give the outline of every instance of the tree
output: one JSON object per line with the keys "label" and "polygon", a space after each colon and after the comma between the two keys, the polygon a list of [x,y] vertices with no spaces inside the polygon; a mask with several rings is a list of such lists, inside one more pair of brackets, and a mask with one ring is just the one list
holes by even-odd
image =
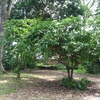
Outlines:
{"label": "tree", "polygon": [[[3,22],[7,21],[5,20],[8,19],[10,14],[11,8],[12,0],[0,0],[0,36],[2,39],[1,43],[3,40],[4,33],[3,28]],[[0,71],[7,73],[6,72],[4,68],[3,69],[2,60],[2,45],[0,43]],[[8,4],[7,6],[7,10],[6,8],[6,4]]]}
{"label": "tree", "polygon": [[[90,19],[79,17],[69,17],[61,20],[55,20],[51,21],[50,19],[45,21],[41,21],[40,19],[35,19],[31,20],[27,19],[21,20],[15,20],[7,21],[5,25],[5,32],[8,34],[5,34],[6,39],[5,44],[8,49],[6,49],[8,53],[9,51],[9,49],[11,49],[10,52],[11,58],[13,63],[16,59],[17,57],[18,64],[14,63],[19,66],[14,67],[16,68],[20,68],[22,66],[22,62],[24,62],[24,64],[28,62],[32,63],[34,58],[36,58],[42,55],[45,60],[50,57],[55,57],[56,60],[65,65],[68,73],[68,77],[69,79],[73,79],[73,70],[79,65],[77,64],[82,64],[85,62],[94,62],[98,57],[100,60],[100,48],[99,50],[100,44],[99,24],[96,25],[98,26],[95,26],[96,24],[97,23],[99,23],[99,17],[97,21],[97,22],[95,23],[94,19]],[[8,42],[9,44],[11,48],[10,48],[7,47],[7,46]],[[17,43],[15,45],[11,45],[15,42]]]}
{"label": "tree", "polygon": [[[3,62],[5,66],[5,68],[7,68],[11,70],[15,73],[16,73],[18,78],[20,78],[20,71],[21,69],[30,68],[29,65],[34,65],[35,65],[36,61],[37,61],[35,55],[33,51],[34,51],[34,44],[32,44],[32,48],[30,45],[27,45],[32,42],[30,40],[26,40],[26,39],[34,29],[35,26],[41,22],[40,19],[25,19],[23,20],[9,20],[4,23],[4,29],[5,31],[3,47],[4,48],[3,51]],[[31,66],[33,67],[35,66]]]}
{"label": "tree", "polygon": [[53,1],[52,0],[48,0],[44,1],[40,0],[18,0],[20,1],[16,2],[16,5],[15,3],[12,9],[11,18],[17,19],[30,18],[34,18],[43,17],[45,20],[45,17],[50,18],[51,17],[49,13],[47,13],[45,9],[47,9],[45,8],[49,5],[49,1]]}
{"label": "tree", "polygon": [[94,24],[94,33],[96,33],[92,36],[96,38],[94,40],[95,46],[94,44],[95,49],[94,52],[95,56],[94,59],[96,59],[90,62],[92,63],[89,63],[87,68],[89,69],[87,69],[89,73],[95,74],[100,73],[100,30],[99,32],[100,28],[100,23],[99,25],[100,21],[100,15],[96,14],[98,15],[96,15],[94,21],[95,19]]}
{"label": "tree", "polygon": [[96,11],[96,15],[99,15],[100,13],[100,1],[98,0],[97,0],[98,2],[97,8]]}
{"label": "tree", "polygon": [[73,0],[75,1],[71,0],[20,0],[15,4],[14,5],[12,9],[11,18],[16,19],[31,18],[36,18],[43,17],[43,19],[49,18],[58,19],[62,19],[67,17],[72,16],[84,15],[84,11],[87,9],[84,9],[84,5],[82,5],[81,0]]}
{"label": "tree", "polygon": [[[47,20],[49,21],[44,21],[39,25],[35,27],[33,31],[27,39],[31,41],[33,41],[28,45],[33,46],[30,44],[34,44],[35,52],[34,50],[35,54],[39,53],[37,54],[43,55],[43,59],[54,56],[56,60],[65,65],[68,73],[68,78],[72,80],[73,78],[73,70],[79,65],[77,64],[82,64],[87,61],[89,62],[94,61],[97,55],[99,48],[96,47],[100,45],[98,45],[96,39],[98,36],[98,34],[96,33],[94,33],[93,29],[89,28],[92,24],[93,26],[93,20],[78,18],[80,17],[71,17],[58,21],[54,20],[54,21]],[[32,40],[36,39],[35,40],[35,41]]]}

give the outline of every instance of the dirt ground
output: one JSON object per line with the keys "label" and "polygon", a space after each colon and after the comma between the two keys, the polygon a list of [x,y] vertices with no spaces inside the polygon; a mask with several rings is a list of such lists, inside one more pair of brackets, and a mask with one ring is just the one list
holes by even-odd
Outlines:
{"label": "dirt ground", "polygon": [[91,82],[92,80],[92,85],[90,85],[88,90],[81,91],[67,88],[68,87],[61,86],[60,83],[61,78],[62,78],[67,75],[67,73],[62,71],[43,70],[34,70],[30,73],[35,76],[37,77],[35,78],[30,78],[30,79],[27,83],[25,87],[22,89],[17,90],[17,92],[15,93],[2,95],[0,98],[0,100],[100,100],[100,76],[93,75],[87,74],[74,74],[74,78],[77,79],[83,78],[85,77],[89,79]]}

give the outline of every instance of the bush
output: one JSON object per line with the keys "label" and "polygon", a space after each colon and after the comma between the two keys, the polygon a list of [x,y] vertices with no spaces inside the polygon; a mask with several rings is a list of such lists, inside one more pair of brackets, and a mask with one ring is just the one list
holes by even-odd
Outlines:
{"label": "bush", "polygon": [[87,72],[85,67],[81,65],[78,65],[78,69],[76,70],[75,71],[75,72],[80,73],[86,73]]}
{"label": "bush", "polygon": [[87,72],[91,74],[100,74],[100,65],[94,64],[87,64],[86,67]]}
{"label": "bush", "polygon": [[63,78],[60,83],[62,83],[60,84],[69,88],[72,88],[82,90],[88,89],[87,86],[90,82],[87,78],[83,78],[79,81],[77,81],[73,79],[74,80],[70,80],[67,78]]}
{"label": "bush", "polygon": [[5,32],[3,45],[3,64],[5,69],[10,70],[16,69],[16,65],[20,65],[21,67],[26,68],[28,65],[28,69],[30,67],[32,68],[36,65],[34,65],[37,60],[36,57],[35,53],[32,52],[34,51],[32,46],[33,46],[34,43],[33,42],[31,47],[28,43],[31,43],[31,41],[25,39],[28,37],[31,38],[30,36],[30,32],[32,32],[37,25],[40,24],[40,20],[42,19],[24,19],[22,20],[9,20],[5,22],[4,27]]}

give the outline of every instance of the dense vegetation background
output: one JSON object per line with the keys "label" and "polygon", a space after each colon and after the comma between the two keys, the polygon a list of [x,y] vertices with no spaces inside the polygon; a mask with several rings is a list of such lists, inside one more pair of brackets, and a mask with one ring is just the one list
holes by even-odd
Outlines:
{"label": "dense vegetation background", "polygon": [[[1,11],[1,17],[0,21],[1,25],[0,29],[1,39],[2,39],[0,49],[0,67],[1,71],[6,72],[5,69],[8,70],[15,72],[20,79],[20,71],[23,69],[29,68],[29,69],[38,67],[39,63],[41,66],[41,68],[46,67],[46,68],[52,66],[58,68],[66,68],[68,76],[68,79],[73,79],[73,72],[77,69],[78,71],[82,70],[82,71],[95,74],[100,73],[100,14],[99,16],[100,10],[100,1],[90,0],[86,1],[78,0],[18,0],[15,2],[11,0],[4,0],[6,1],[1,0],[1,5],[0,3]],[[81,80],[86,82],[88,81],[86,80]],[[62,80],[66,83],[65,79]]]}

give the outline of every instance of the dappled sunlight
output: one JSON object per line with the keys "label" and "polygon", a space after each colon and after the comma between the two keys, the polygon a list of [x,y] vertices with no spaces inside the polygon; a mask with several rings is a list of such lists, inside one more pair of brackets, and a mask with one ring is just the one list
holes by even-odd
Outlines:
{"label": "dappled sunlight", "polygon": [[98,95],[96,96],[95,97],[90,95],[91,96],[88,96],[84,97],[84,100],[100,100],[99,96]]}
{"label": "dappled sunlight", "polygon": [[39,74],[41,75],[37,74],[28,74],[25,73],[21,74],[21,80],[29,81],[27,82],[30,83],[35,83],[31,81],[30,82],[30,78],[34,78],[33,79],[35,78],[42,79],[49,81],[53,81],[58,79],[58,76],[56,75],[43,75]]}
{"label": "dappled sunlight", "polygon": [[30,79],[26,78],[20,78],[23,80],[28,81]]}
{"label": "dappled sunlight", "polygon": [[9,74],[4,74],[0,75],[0,78],[4,77],[7,78],[7,77],[10,78],[16,77],[16,75],[12,73],[7,73]]}
{"label": "dappled sunlight", "polygon": [[[91,93],[92,93],[94,97],[93,100],[100,100],[100,84],[96,83],[95,83],[92,81],[100,82],[99,78],[100,76],[93,75],[87,74],[78,74],[74,73],[74,78],[75,80],[79,80],[84,77],[86,77],[93,82],[88,86],[89,89],[85,91],[80,92],[73,89],[71,89],[67,87],[62,86],[60,83],[61,79],[65,76],[66,78],[67,74],[68,73],[61,71],[55,71],[39,70],[35,70],[31,73],[21,73],[21,77],[20,79],[16,78],[13,77],[13,75],[9,77],[5,77],[4,76],[0,82],[2,84],[0,90],[1,90],[0,92],[4,91],[1,94],[1,95],[0,100],[3,100],[1,97],[5,97],[4,99],[5,100],[5,98],[8,100],[15,100],[15,98],[15,97],[21,100],[22,95],[24,99],[22,100],[29,100],[27,98],[28,98],[32,97],[36,97],[34,95],[38,96],[38,98],[40,93],[40,96],[44,96],[45,95],[50,97],[50,99],[54,100],[55,97],[60,98],[57,100],[61,100],[62,97],[64,97],[65,99],[62,100],[67,100],[66,98],[72,98],[76,100],[78,98],[79,100],[83,100],[82,97],[85,100],[91,96],[92,96]],[[4,96],[2,95],[7,93],[5,92],[8,91],[7,94],[10,93],[12,93],[9,95],[4,95]],[[39,98],[35,99],[29,99],[31,100],[43,100],[42,99],[37,99]],[[6,82],[8,83],[3,85],[3,82],[6,83]],[[8,99],[8,96],[9,96],[10,99]],[[19,95],[20,97],[20,98],[18,97]],[[27,95],[28,97],[26,98],[26,97]],[[5,91],[3,90],[6,89]],[[9,74],[7,75],[9,76]],[[18,93],[17,91],[18,89]],[[12,99],[13,97],[14,99]],[[14,93],[15,92],[17,93]]]}
{"label": "dappled sunlight", "polygon": [[73,78],[76,80],[79,80],[79,78],[77,77]]}
{"label": "dappled sunlight", "polygon": [[93,82],[100,83],[100,79],[96,78],[89,77],[89,80],[92,80]]}
{"label": "dappled sunlight", "polygon": [[21,76],[22,78],[20,79],[25,80],[29,80],[29,78],[37,78],[42,79],[49,80],[53,81],[51,80],[55,80],[59,77],[56,75],[51,75],[53,76],[49,75],[43,75],[39,74],[41,75],[37,74],[29,74],[23,73],[25,74],[21,74]]}
{"label": "dappled sunlight", "polygon": [[58,76],[54,75],[55,76],[46,75],[40,76],[42,75],[34,75],[34,77],[47,80],[50,81],[57,80],[58,78]]}
{"label": "dappled sunlight", "polygon": [[0,80],[0,84],[8,83],[8,81],[6,80],[2,80],[1,82]]}
{"label": "dappled sunlight", "polygon": [[23,73],[22,72],[21,77],[27,77],[28,79],[28,77],[32,78],[36,77],[32,74]]}
{"label": "dappled sunlight", "polygon": [[95,75],[86,73],[87,74],[76,74],[74,75],[75,79],[79,78],[77,79],[86,78],[87,78],[93,82],[99,83],[100,85],[100,76],[99,75]]}
{"label": "dappled sunlight", "polygon": [[33,84],[35,82],[31,81],[28,81],[28,83]]}

